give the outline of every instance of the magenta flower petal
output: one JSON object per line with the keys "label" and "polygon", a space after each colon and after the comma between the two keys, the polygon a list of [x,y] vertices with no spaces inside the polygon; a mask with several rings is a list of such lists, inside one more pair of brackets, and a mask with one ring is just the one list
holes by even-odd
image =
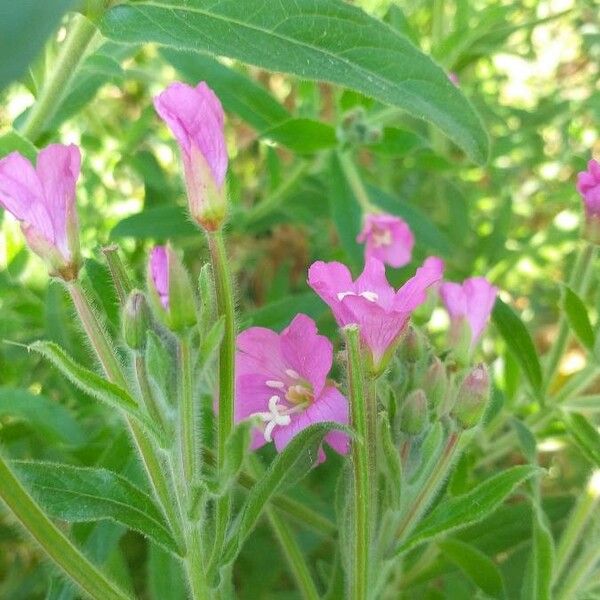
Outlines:
{"label": "magenta flower petal", "polygon": [[285,363],[302,378],[308,381],[312,386],[315,396],[319,395],[324,387],[327,375],[331,369],[333,358],[333,348],[331,343],[326,337],[318,335],[315,321],[303,314],[298,314],[287,328],[280,334],[282,357]]}
{"label": "magenta flower petal", "polygon": [[354,293],[354,283],[349,269],[341,263],[337,262],[332,262],[326,263],[322,261],[317,261],[310,266],[308,273],[308,283],[312,288],[330,307],[338,324],[342,326],[352,322],[352,314],[347,311],[341,302],[345,293],[349,292]]}
{"label": "magenta flower petal", "polygon": [[577,189],[583,199],[586,214],[588,218],[600,218],[600,163],[593,159],[588,162],[587,171],[579,172],[577,179]]}
{"label": "magenta flower petal", "polygon": [[21,222],[22,228],[30,248],[50,264],[53,274],[59,274],[63,277],[71,279],[77,274],[78,236],[75,202],[76,184],[80,171],[80,155],[78,147],[53,144],[40,151],[35,170],[30,162],[15,151],[0,161],[0,204]]}
{"label": "magenta flower petal", "polygon": [[[273,434],[273,438],[277,451],[281,452],[287,445],[299,432],[313,424],[323,422],[337,422],[348,426],[349,420],[347,399],[334,386],[328,386],[323,392],[311,405],[306,411],[293,416],[288,426],[276,428]],[[325,441],[330,444],[332,448],[341,454],[347,453],[349,445],[348,436],[342,432],[331,432],[325,437]]]}
{"label": "magenta flower petal", "polygon": [[428,257],[420,268],[417,269],[416,274],[401,287],[396,294],[394,305],[395,310],[411,312],[425,302],[427,291],[431,286],[441,281],[444,271],[444,262],[437,257]]}
{"label": "magenta flower petal", "polygon": [[184,158],[184,162],[191,162],[194,147],[201,153],[209,167],[217,187],[222,187],[227,169],[228,161],[224,133],[224,115],[220,101],[211,89],[203,81],[195,87],[176,81],[153,100],[157,112],[170,128],[175,136],[181,148]]}
{"label": "magenta flower petal", "polygon": [[365,259],[372,257],[397,268],[405,265],[410,262],[415,239],[407,223],[399,217],[387,214],[378,214],[370,213],[365,216],[363,228],[357,238],[358,243],[365,243]]}
{"label": "magenta flower petal", "polygon": [[454,330],[458,330],[464,320],[468,323],[471,333],[471,348],[477,344],[486,326],[496,300],[498,289],[492,285],[483,277],[474,277],[466,280],[461,284],[449,282],[443,283],[440,289],[440,295],[445,305],[450,317]]}
{"label": "magenta flower petal", "polygon": [[151,278],[157,293],[164,308],[168,310],[169,304],[169,273],[168,254],[165,246],[155,246],[150,253],[149,263]]}
{"label": "magenta flower petal", "polygon": [[[299,314],[281,334],[259,327],[253,327],[239,334],[237,341],[235,418],[236,422],[253,417],[263,424],[253,432],[252,448],[257,448],[267,442],[274,441],[279,451],[300,431],[314,422],[334,421],[346,424],[348,420],[348,408],[346,399],[333,387],[325,382],[332,363],[332,344],[323,336],[319,335],[314,321],[305,315]],[[333,434],[330,445],[339,451],[345,449],[344,440]]]}

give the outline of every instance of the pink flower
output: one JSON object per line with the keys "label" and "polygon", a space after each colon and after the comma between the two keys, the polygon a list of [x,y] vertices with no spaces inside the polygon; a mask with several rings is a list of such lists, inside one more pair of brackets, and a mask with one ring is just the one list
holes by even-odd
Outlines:
{"label": "pink flower", "polygon": [[203,82],[194,87],[176,81],[154,99],[154,105],[157,112],[170,128],[179,144],[183,161],[188,199],[191,214],[204,228],[211,230],[218,228],[225,215],[224,185],[228,162],[224,131],[224,114],[220,101],[211,89]]}
{"label": "pink flower", "polygon": [[[281,452],[294,436],[313,423],[324,422],[336,422],[347,425],[349,420],[347,400],[327,378],[332,365],[333,351],[331,342],[325,337],[318,334],[315,322],[305,314],[298,314],[287,328],[279,334],[269,329],[253,326],[237,336],[235,418],[237,422],[252,417],[259,417],[263,423],[260,429],[255,429],[252,445],[254,449],[274,440],[277,451]],[[334,431],[325,435],[325,440],[337,453],[345,454],[348,450],[348,439],[345,433]],[[319,463],[325,458],[321,450]]]}
{"label": "pink flower", "polygon": [[465,280],[462,285],[457,283],[446,282],[441,285],[440,295],[445,305],[450,317],[452,325],[451,337],[454,344],[460,343],[463,336],[461,331],[465,322],[468,326],[468,343],[470,351],[477,344],[488,321],[496,299],[498,289],[492,285],[483,277],[474,277]]}
{"label": "pink flower", "polygon": [[35,169],[31,163],[18,152],[13,152],[0,161],[0,204],[21,222],[21,227],[30,248],[49,264],[52,274],[68,280],[76,278],[79,267],[78,223],[75,202],[76,182],[80,172],[80,151],[75,145],[51,144],[39,152]]}
{"label": "pink flower", "polygon": [[600,218],[600,163],[593,159],[588,162],[588,167],[587,171],[580,172],[577,177],[577,189],[583,198],[587,217]]}
{"label": "pink flower", "polygon": [[151,251],[149,259],[149,270],[154,287],[162,305],[167,310],[169,306],[169,264],[167,250],[166,246],[156,246]]}
{"label": "pink flower", "polygon": [[410,262],[415,239],[407,223],[400,218],[389,214],[378,214],[370,213],[365,216],[363,228],[357,238],[357,242],[366,243],[365,252],[366,257],[374,257],[385,263],[397,268],[405,265]]}
{"label": "pink flower", "polygon": [[315,262],[309,269],[308,283],[313,289],[330,307],[338,324],[342,327],[351,324],[359,325],[362,341],[370,350],[374,369],[378,370],[384,366],[388,358],[399,342],[413,311],[426,300],[426,290],[441,279],[443,274],[443,262],[437,257],[429,257],[413,276],[397,291],[392,288],[386,278],[384,264],[376,258],[368,257],[362,274],[354,282],[347,266],[337,262],[326,263],[321,261]]}

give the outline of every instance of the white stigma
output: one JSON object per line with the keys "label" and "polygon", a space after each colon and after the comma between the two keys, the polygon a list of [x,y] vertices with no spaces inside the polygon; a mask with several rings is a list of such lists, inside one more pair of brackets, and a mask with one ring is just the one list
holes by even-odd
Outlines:
{"label": "white stigma", "polygon": [[292,418],[287,414],[281,414],[278,403],[280,399],[276,394],[270,397],[268,404],[269,412],[259,412],[252,415],[259,417],[262,421],[266,423],[264,431],[264,437],[267,442],[271,442],[273,429],[278,425],[281,426],[286,426],[290,424]]}

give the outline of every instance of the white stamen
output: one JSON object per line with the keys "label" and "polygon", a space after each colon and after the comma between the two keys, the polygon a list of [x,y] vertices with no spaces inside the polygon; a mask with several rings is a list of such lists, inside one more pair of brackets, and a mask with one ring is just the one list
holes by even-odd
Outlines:
{"label": "white stamen", "polygon": [[339,301],[341,301],[347,296],[355,296],[356,294],[355,292],[351,291],[347,291],[345,292],[341,292],[337,294],[337,297]]}
{"label": "white stamen", "polygon": [[360,293],[360,296],[364,297],[366,299],[371,302],[375,302],[377,301],[379,297],[377,293],[375,292],[369,291],[365,291]]}
{"label": "white stamen", "polygon": [[294,379],[300,379],[300,375],[295,371],[292,369],[286,369],[285,373],[291,378]]}
{"label": "white stamen", "polygon": [[265,383],[266,386],[273,389],[282,389],[286,386],[283,382],[275,380],[267,380]]}

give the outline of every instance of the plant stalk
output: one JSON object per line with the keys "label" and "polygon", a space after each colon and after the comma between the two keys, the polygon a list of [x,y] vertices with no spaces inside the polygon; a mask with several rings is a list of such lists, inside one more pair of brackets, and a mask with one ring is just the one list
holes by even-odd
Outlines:
{"label": "plant stalk", "polygon": [[368,446],[369,446],[365,390],[365,378],[363,370],[363,360],[360,349],[359,329],[355,326],[349,326],[344,329],[345,336],[348,366],[348,386],[350,401],[352,426],[357,436],[352,442],[352,451],[354,510],[353,561],[350,587],[352,600],[366,600],[368,592],[368,574],[370,553],[371,487],[375,483],[370,479]]}
{"label": "plant stalk", "polygon": [[64,571],[81,589],[84,593],[97,600],[128,600],[129,596],[122,591],[110,581],[94,566],[52,522],[26,491],[2,457],[0,455],[0,498],[14,514],[20,523],[37,542],[60,569]]}
{"label": "plant stalk", "polygon": [[85,17],[78,14],[73,17],[72,24],[51,72],[51,76],[45,80],[39,96],[30,111],[22,129],[22,134],[30,140],[35,143],[44,131],[45,128],[58,109],[70,82],[84,57],[87,48],[93,38],[96,31],[95,25]]}
{"label": "plant stalk", "polygon": [[179,338],[180,387],[180,437],[181,455],[184,479],[190,487],[197,477],[199,470],[198,464],[199,452],[196,442],[197,437],[195,429],[196,417],[193,394],[193,369],[191,353],[190,336],[189,332],[185,332]]}

